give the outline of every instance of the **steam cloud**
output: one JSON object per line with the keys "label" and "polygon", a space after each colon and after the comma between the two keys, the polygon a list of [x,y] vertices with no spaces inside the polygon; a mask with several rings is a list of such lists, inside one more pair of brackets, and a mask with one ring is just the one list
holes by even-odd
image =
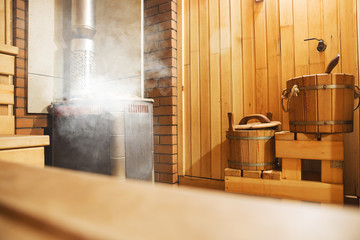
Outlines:
{"label": "steam cloud", "polygon": [[[57,151],[64,157],[74,155],[90,157],[87,161],[94,166],[99,165],[99,172],[103,171],[101,164],[93,160],[103,158],[99,155],[104,153],[103,149],[110,143],[105,143],[97,142],[100,134],[100,139],[105,139],[106,135],[102,135],[107,132],[109,135],[123,136],[124,133],[114,132],[114,122],[124,114],[124,107],[132,101],[139,102],[141,93],[141,0],[98,0],[96,3],[96,26],[97,32],[94,37],[96,48],[96,75],[92,82],[90,82],[89,95],[84,99],[70,99],[64,104],[72,107],[62,108],[60,116],[66,116],[65,118],[55,117],[57,138],[62,140],[61,144],[70,146],[72,152],[67,152],[65,148]],[[64,41],[68,42],[67,46],[70,46],[69,30],[64,30]],[[159,62],[155,62],[151,67],[155,69],[162,69],[163,67]],[[65,76],[69,76],[68,70],[70,63],[68,60],[65,64]],[[152,144],[152,135],[150,139],[139,139],[139,147],[145,140]],[[139,173],[149,166],[139,166]],[[74,169],[81,168],[81,166],[73,166],[71,162],[68,162]],[[68,19],[64,21],[69,27],[71,21]],[[63,16],[72,16],[67,11]],[[120,159],[123,156],[108,156]],[[82,113],[76,112],[72,112],[74,108]],[[152,132],[149,128],[144,131]],[[71,6],[67,0],[67,6]],[[79,141],[80,137],[85,140]],[[89,156],[90,152],[94,157]],[[68,91],[68,87],[64,91]]]}

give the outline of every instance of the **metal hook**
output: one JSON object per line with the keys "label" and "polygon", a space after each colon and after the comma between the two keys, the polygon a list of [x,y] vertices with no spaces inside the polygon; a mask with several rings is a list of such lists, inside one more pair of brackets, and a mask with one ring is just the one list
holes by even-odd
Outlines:
{"label": "metal hook", "polygon": [[325,44],[323,39],[311,38],[307,38],[309,39],[304,39],[304,41],[317,40],[319,42],[317,47],[317,51],[320,52],[322,52],[326,50],[327,46],[326,44]]}

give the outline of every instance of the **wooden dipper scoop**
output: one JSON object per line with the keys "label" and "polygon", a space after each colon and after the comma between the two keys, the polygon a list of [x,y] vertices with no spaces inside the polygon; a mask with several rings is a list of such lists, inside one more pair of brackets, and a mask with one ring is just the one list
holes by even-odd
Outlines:
{"label": "wooden dipper scoop", "polygon": [[335,68],[339,61],[340,56],[338,53],[337,56],[332,59],[329,63],[325,71],[325,73],[330,74],[333,69]]}

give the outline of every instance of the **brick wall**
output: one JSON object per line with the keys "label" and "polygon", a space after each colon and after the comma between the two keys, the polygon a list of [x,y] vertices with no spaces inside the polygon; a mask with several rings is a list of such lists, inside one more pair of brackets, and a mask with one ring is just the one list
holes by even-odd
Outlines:
{"label": "brick wall", "polygon": [[177,16],[176,11],[177,6],[175,0],[144,0],[145,32],[145,96],[154,99],[154,152],[155,178],[156,182],[174,183],[178,182],[177,167],[177,108],[176,104],[177,100],[177,91],[176,87],[177,81],[177,60],[176,58],[177,50],[176,46],[177,42],[176,20]]}
{"label": "brick wall", "polygon": [[13,0],[13,35],[14,45],[19,48],[19,53],[17,57],[16,56],[14,81],[15,87],[15,99],[14,112],[16,119],[15,126],[16,130],[16,134],[37,135],[44,135],[44,128],[48,126],[48,119],[47,115],[36,115],[27,113],[27,43],[27,30],[28,26],[27,21],[28,0]]}

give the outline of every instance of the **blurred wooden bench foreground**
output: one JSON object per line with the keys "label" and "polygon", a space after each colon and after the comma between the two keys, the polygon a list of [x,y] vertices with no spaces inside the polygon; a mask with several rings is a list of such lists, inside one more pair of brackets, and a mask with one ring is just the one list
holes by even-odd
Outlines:
{"label": "blurred wooden bench foreground", "polygon": [[0,161],[0,231],[2,239],[144,239],[267,239],[358,239],[360,235],[360,212],[356,209],[337,208],[304,203],[300,205],[273,199],[251,197],[216,191],[208,191],[196,189],[176,188],[137,182],[120,182],[110,177],[47,167],[44,169]]}

